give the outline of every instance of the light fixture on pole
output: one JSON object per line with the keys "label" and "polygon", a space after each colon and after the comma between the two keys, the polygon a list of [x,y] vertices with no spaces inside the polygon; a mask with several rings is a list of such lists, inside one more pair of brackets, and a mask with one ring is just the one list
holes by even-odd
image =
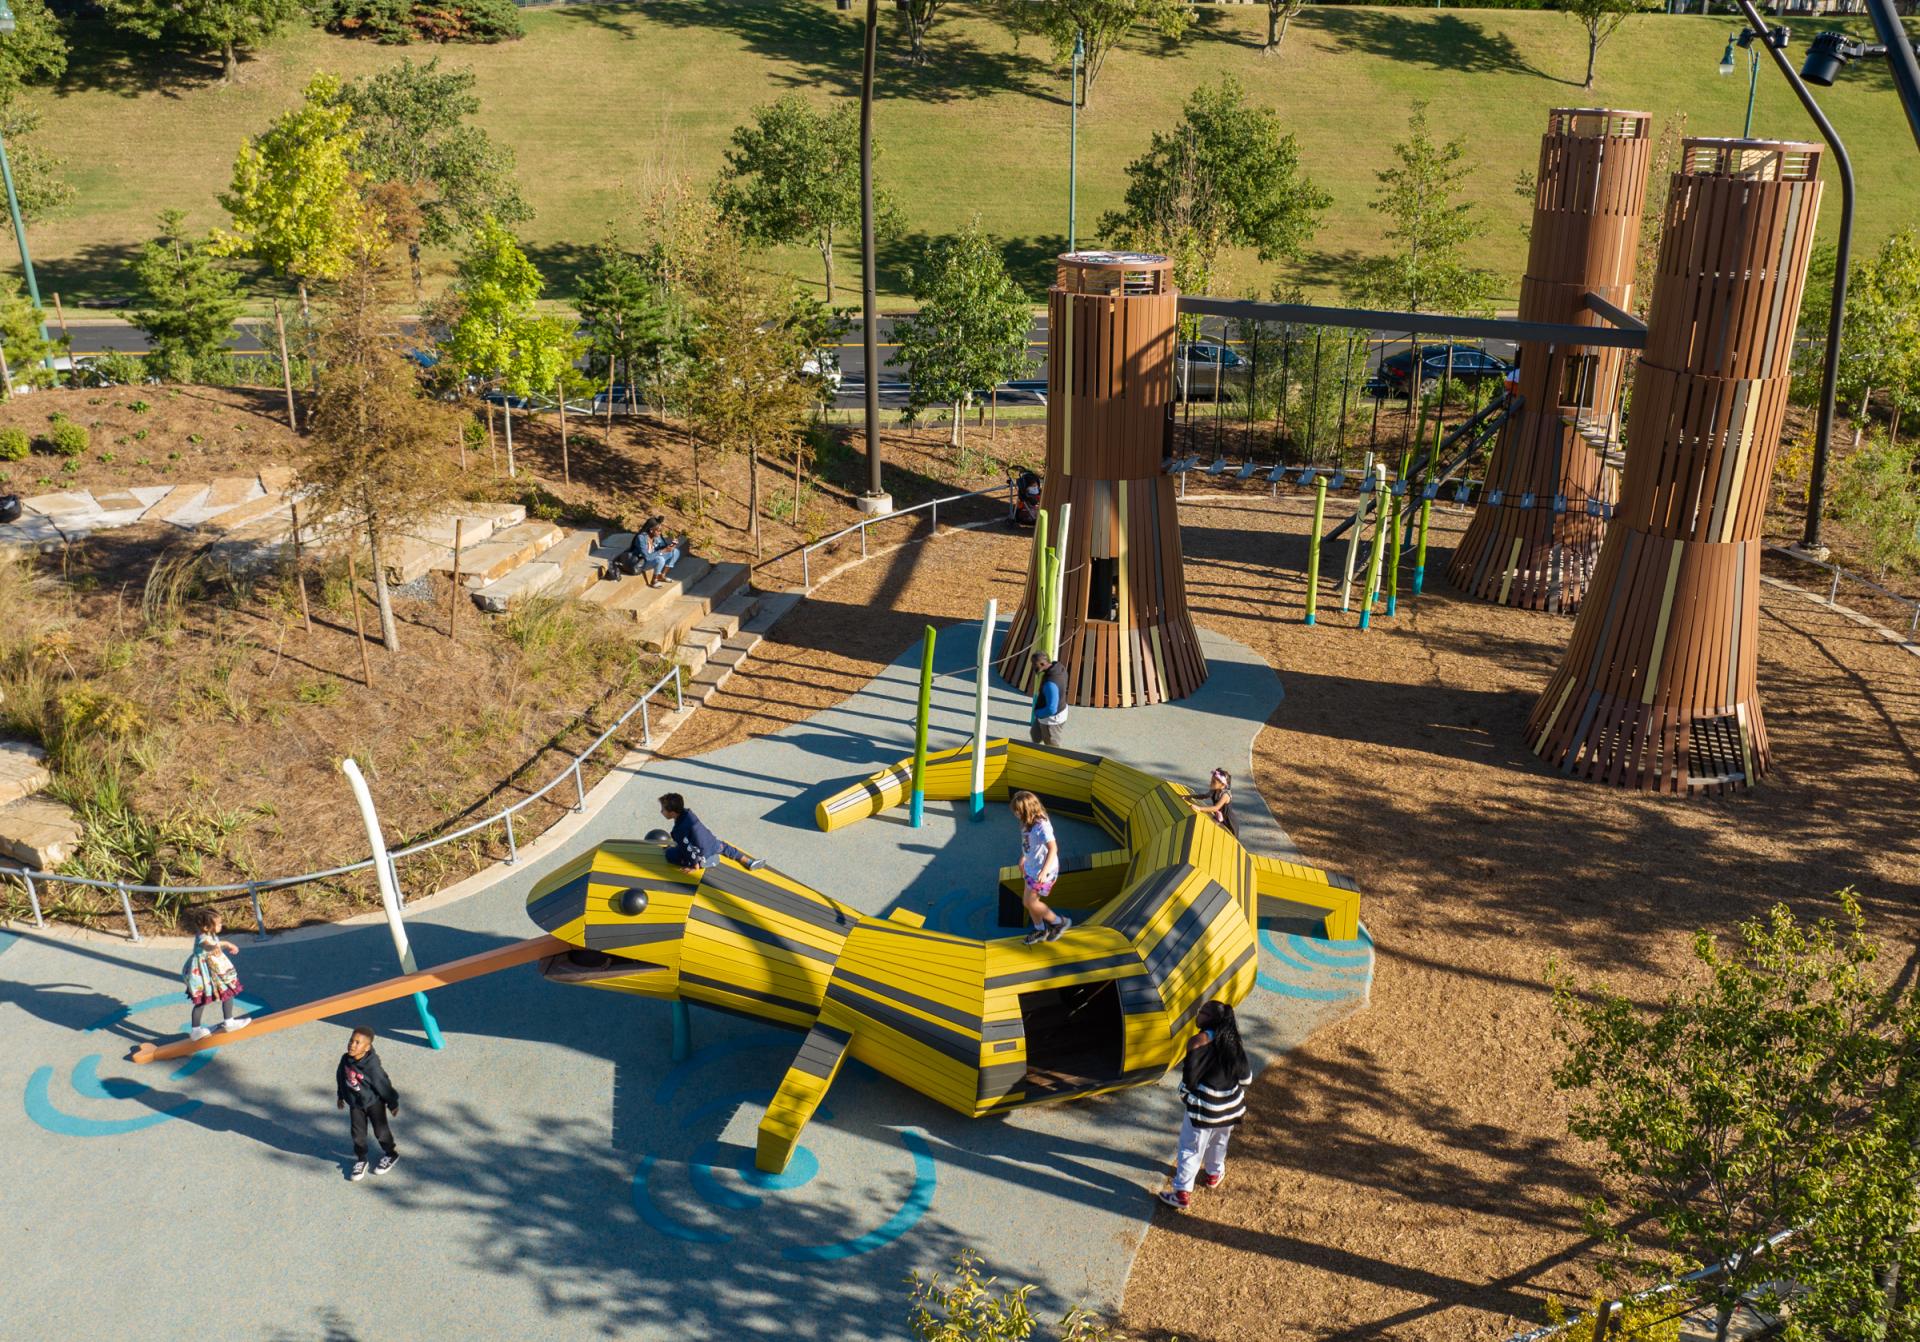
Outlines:
{"label": "light fixture on pole", "polygon": [[[1755,45],[1758,35],[1752,29],[1743,29],[1734,36],[1730,36],[1718,66],[1720,76],[1732,76],[1736,67],[1734,52],[1736,46],[1748,52],[1749,60],[1749,95],[1741,138],[1751,138],[1752,121],[1757,82],[1759,52]],[[1765,33],[1765,44],[1776,49],[1784,50],[1790,39],[1790,29],[1776,25]]]}
{"label": "light fixture on pole", "polygon": [[[30,299],[35,309],[40,310],[41,303],[36,277],[30,254],[9,160],[6,153],[4,138],[0,136],[0,177],[3,181],[13,229],[17,240],[25,281]],[[0,0],[0,35],[12,34],[16,29],[15,17],[5,0]],[[48,340],[49,332],[43,319],[38,326],[42,341]],[[46,366],[52,368],[51,359],[46,359]]]}
{"label": "light fixture on pole", "polygon": [[1077,164],[1077,120],[1084,55],[1083,32],[1076,31],[1071,67],[1070,102],[1069,224],[1067,249],[1070,254],[1076,251]]}

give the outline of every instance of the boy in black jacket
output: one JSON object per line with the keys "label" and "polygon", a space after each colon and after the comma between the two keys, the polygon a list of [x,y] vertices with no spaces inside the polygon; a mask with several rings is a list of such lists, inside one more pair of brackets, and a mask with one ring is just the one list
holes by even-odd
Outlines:
{"label": "boy in black jacket", "polygon": [[365,1026],[353,1029],[346,1052],[341,1056],[336,1072],[337,1107],[349,1109],[351,1134],[355,1160],[348,1177],[355,1182],[367,1175],[367,1131],[369,1120],[383,1153],[371,1171],[377,1175],[387,1173],[398,1159],[387,1115],[398,1115],[399,1096],[373,1048],[373,1031]]}

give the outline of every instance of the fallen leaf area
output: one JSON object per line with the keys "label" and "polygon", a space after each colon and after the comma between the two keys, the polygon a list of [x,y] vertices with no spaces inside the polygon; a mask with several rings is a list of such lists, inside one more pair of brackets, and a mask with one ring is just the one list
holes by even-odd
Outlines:
{"label": "fallen leaf area", "polygon": [[[1920,761],[1920,663],[1873,632],[1790,592],[1762,590],[1760,671],[1774,770],[1752,795],[1684,801],[1567,780],[1533,757],[1522,740],[1526,716],[1570,634],[1569,618],[1472,604],[1453,595],[1442,575],[1466,514],[1438,509],[1426,593],[1364,633],[1330,601],[1313,629],[1301,625],[1307,503],[1247,496],[1183,505],[1188,600],[1198,623],[1253,647],[1279,670],[1285,696],[1255,744],[1254,781],[1308,860],[1355,875],[1378,956],[1370,1007],[1315,1036],[1259,1078],[1221,1190],[1199,1193],[1188,1215],[1161,1210],[1132,1271],[1122,1322],[1135,1339],[1243,1342],[1253,1339],[1500,1339],[1541,1321],[1547,1297],[1578,1306],[1600,1285],[1576,1208],[1591,1193],[1590,1154],[1569,1141],[1548,1073],[1555,1056],[1543,973],[1549,956],[1650,1003],[1676,984],[1694,928],[1723,930],[1783,899],[1808,916],[1833,911],[1832,890],[1857,886],[1873,930],[1905,959],[1920,936],[1920,839],[1913,822]],[[798,721],[839,700],[912,644],[921,626],[977,619],[986,596],[1017,603],[1029,544],[1000,532],[967,532],[897,549],[828,583],[777,628],[749,663],[672,744],[690,754]]]}

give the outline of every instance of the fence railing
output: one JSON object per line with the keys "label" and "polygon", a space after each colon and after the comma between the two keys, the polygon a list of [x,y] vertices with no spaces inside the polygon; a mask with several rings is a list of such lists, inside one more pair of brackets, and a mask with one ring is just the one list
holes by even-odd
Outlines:
{"label": "fence railing", "polygon": [[1868,589],[1879,597],[1900,607],[1910,609],[1906,624],[1906,638],[1911,642],[1920,636],[1920,601],[1893,592],[1869,579],[1828,561],[1822,560],[1796,546],[1769,545],[1767,551],[1828,572],[1829,578],[1826,605],[1835,606],[1843,579]]}
{"label": "fence railing", "polygon": [[[319,871],[257,880],[204,886],[162,886],[0,865],[0,878],[11,878],[24,884],[36,927],[45,927],[39,887],[64,884],[117,892],[131,941],[142,941],[131,900],[132,893],[174,897],[246,893],[250,901],[258,940],[268,937],[259,895],[264,891],[288,888],[373,868],[374,857]],[[507,865],[515,865],[519,858],[513,817],[571,779],[577,796],[571,812],[583,812],[587,798],[582,767],[638,713],[641,717],[643,747],[652,747],[650,703],[667,685],[672,687],[676,712],[684,706],[681,668],[676,663],[644,692],[604,731],[576,755],[540,789],[481,820],[454,831],[385,854],[389,861],[415,856],[500,824],[505,826],[508,849]]]}
{"label": "fence railing", "polygon": [[[803,589],[810,592],[812,588],[810,568],[810,559],[813,552],[857,531],[860,537],[862,559],[868,557],[867,532],[870,527],[899,519],[924,510],[930,513],[929,537],[938,534],[938,506],[998,492],[1003,488],[1008,489],[1010,500],[1013,483],[1010,479],[1005,486],[995,485],[972,491],[940,498],[866,518],[800,548],[803,576]],[[766,562],[770,564],[786,557],[782,555]]]}

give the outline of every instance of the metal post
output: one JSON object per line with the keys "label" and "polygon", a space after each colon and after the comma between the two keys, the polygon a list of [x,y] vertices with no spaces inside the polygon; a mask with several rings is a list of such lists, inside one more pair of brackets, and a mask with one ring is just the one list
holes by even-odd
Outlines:
{"label": "metal post", "polygon": [[641,706],[641,710],[643,722],[643,747],[650,749],[652,744],[650,722],[649,703],[643,699]]}
{"label": "metal post", "polygon": [[1070,89],[1070,152],[1068,252],[1073,253],[1076,249],[1077,155],[1077,115],[1080,98],[1080,84],[1084,51],[1083,33],[1077,31],[1072,55]]}
{"label": "metal post", "polygon": [[862,556],[863,561],[868,557],[868,551],[867,540],[868,532],[866,523],[862,523],[859,528]]}
{"label": "metal post", "polygon": [[1343,456],[1346,439],[1352,358],[1354,337],[1350,334],[1347,339],[1342,375],[1341,404],[1338,434],[1336,448]]}
{"label": "metal post", "polygon": [[673,668],[673,684],[676,702],[676,711],[684,710],[684,702],[682,690],[682,680],[680,667],[677,663]]}
{"label": "metal post", "polygon": [[584,811],[586,798],[583,779],[579,760],[575,760],[572,770],[576,785],[577,801],[575,812],[580,813]]}
{"label": "metal post", "polygon": [[[4,185],[12,223],[19,249],[25,281],[30,299],[36,310],[40,309],[41,301],[35,272],[31,259],[4,139],[0,137],[0,178],[4,178]],[[43,342],[49,339],[47,328],[43,318],[39,324],[39,335]],[[51,358],[44,361],[47,367],[51,368]]]}
{"label": "metal post", "polygon": [[516,865],[518,860],[517,845],[513,821],[513,811],[508,811],[505,815],[506,831],[509,849],[509,855],[506,865]]}
{"label": "metal post", "polygon": [[21,875],[24,882],[32,911],[36,928],[44,928],[45,923],[36,887],[31,875],[22,870]]}
{"label": "metal post", "polygon": [[136,943],[142,942],[131,905],[130,896],[125,884],[117,886],[129,930],[130,940]]}
{"label": "metal post", "polygon": [[803,566],[803,590],[810,590],[811,586],[810,579],[810,547],[802,549],[801,555]]}
{"label": "metal post", "polygon": [[1749,47],[1750,87],[1742,135],[1743,139],[1751,139],[1751,127],[1757,82],[1759,52]]}
{"label": "metal post", "polygon": [[934,500],[930,505],[930,530],[929,539],[937,537],[938,531],[937,514],[938,500]]}
{"label": "metal post", "polygon": [[[341,761],[340,768],[349,781],[364,822],[372,851],[372,863],[395,949],[403,973],[412,974],[417,968],[404,925],[399,894],[389,851],[386,847],[370,792],[355,760],[349,757]],[[413,998],[430,1046],[435,1049],[444,1048],[444,1041],[423,992],[415,992]]]}
{"label": "metal post", "polygon": [[992,643],[997,623],[997,600],[988,597],[978,643],[974,713],[973,754],[971,768],[971,813],[974,820],[984,820],[985,762],[988,716],[989,669]]}
{"label": "metal post", "polygon": [[1325,476],[1316,476],[1314,481],[1315,491],[1314,518],[1309,547],[1306,599],[1304,623],[1310,626],[1314,624],[1316,617],[1321,537],[1324,519],[1327,485]]}
{"label": "metal post", "polygon": [[256,940],[264,940],[268,938],[268,934],[265,928],[262,908],[259,897],[259,886],[251,883],[248,887],[248,892],[256,922]]}
{"label": "metal post", "polygon": [[860,100],[861,236],[863,264],[863,296],[864,410],[868,473],[867,492],[871,498],[884,494],[879,438],[879,385],[880,369],[877,334],[877,286],[872,141],[872,130],[878,20],[878,0],[867,0],[865,20]]}
{"label": "metal post", "polygon": [[910,802],[910,825],[918,829],[923,823],[925,775],[934,661],[937,635],[934,626],[928,625],[924,627],[922,668],[917,711],[915,743],[912,766],[912,780]]}
{"label": "metal post", "polygon": [[1828,602],[1830,607],[1834,605],[1837,600],[1837,594],[1840,578],[1840,568],[1835,564],[1832,568],[1832,580]]}

